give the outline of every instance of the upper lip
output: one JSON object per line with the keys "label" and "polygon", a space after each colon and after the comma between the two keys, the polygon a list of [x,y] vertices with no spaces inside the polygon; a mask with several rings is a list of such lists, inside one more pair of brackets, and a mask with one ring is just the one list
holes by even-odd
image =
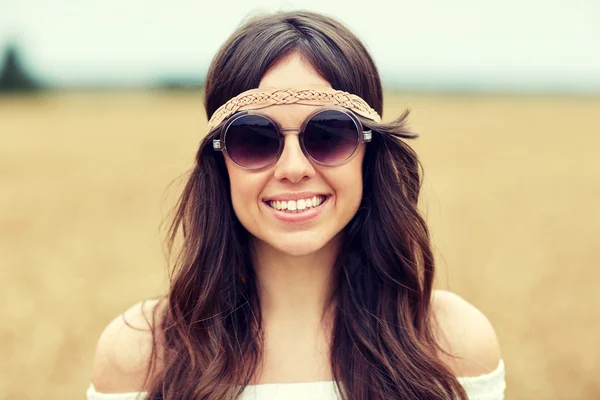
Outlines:
{"label": "upper lip", "polygon": [[297,193],[284,193],[271,196],[265,198],[262,200],[266,202],[269,201],[282,201],[295,200],[306,199],[311,198],[317,196],[322,196],[326,197],[327,195],[322,193],[310,192],[299,192]]}

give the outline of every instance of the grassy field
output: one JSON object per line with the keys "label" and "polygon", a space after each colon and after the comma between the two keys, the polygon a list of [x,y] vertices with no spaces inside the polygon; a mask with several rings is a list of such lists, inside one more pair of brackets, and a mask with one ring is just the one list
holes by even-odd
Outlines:
{"label": "grassy field", "polygon": [[[95,341],[106,323],[134,302],[164,292],[166,272],[160,225],[181,185],[170,183],[190,167],[206,123],[200,95],[185,93],[83,93],[0,98],[0,300],[0,399],[82,399],[89,380]],[[423,207],[431,228],[440,270],[438,286],[455,291],[480,308],[492,321],[500,339],[507,368],[507,399],[600,399],[600,390],[600,164],[600,98],[548,97],[397,95],[387,94],[384,119],[390,119],[407,107],[411,108],[410,126],[423,136],[413,143],[425,167]]]}

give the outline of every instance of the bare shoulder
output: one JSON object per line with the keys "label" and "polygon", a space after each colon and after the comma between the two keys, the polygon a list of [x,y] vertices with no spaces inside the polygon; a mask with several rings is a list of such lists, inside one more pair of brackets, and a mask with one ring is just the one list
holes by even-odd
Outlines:
{"label": "bare shoulder", "polygon": [[[145,390],[143,386],[150,363],[153,345],[153,327],[158,325],[164,301],[154,300],[149,300],[136,304],[110,322],[103,331],[98,341],[92,369],[92,382],[98,392],[109,393],[136,392]],[[160,368],[161,362],[160,335],[157,333],[156,342],[158,359],[156,367]]]}
{"label": "bare shoulder", "polygon": [[435,290],[432,297],[432,309],[434,317],[434,331],[443,350],[451,354],[441,354],[441,358],[450,368],[455,375],[460,377],[471,376],[476,376],[492,372],[497,368],[501,359],[501,353],[497,337],[494,328],[486,316],[474,306],[456,294],[442,290]]}

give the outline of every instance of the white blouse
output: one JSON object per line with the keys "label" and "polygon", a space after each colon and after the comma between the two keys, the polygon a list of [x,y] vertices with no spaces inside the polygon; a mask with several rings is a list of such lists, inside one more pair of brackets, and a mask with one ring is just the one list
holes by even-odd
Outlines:
{"label": "white blouse", "polygon": [[[294,400],[338,400],[338,394],[333,381],[323,381],[321,382],[293,383],[272,383],[246,386],[239,400],[273,400],[277,399]],[[472,377],[457,377],[458,381],[464,388],[470,400],[503,400],[505,388],[505,369],[502,359],[497,368],[488,374]],[[87,400],[143,400],[147,392],[135,392],[110,394],[97,392],[92,384],[87,391]]]}

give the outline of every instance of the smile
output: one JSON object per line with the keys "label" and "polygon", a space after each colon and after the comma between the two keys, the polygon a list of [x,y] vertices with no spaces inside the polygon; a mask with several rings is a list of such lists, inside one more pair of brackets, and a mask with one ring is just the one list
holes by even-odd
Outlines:
{"label": "smile", "polygon": [[309,222],[317,219],[325,210],[331,196],[315,196],[309,199],[304,199],[281,201],[263,201],[266,207],[276,219],[282,222],[290,224],[300,224]]}
{"label": "smile", "polygon": [[314,196],[311,198],[294,200],[282,201],[270,201],[266,202],[271,208],[288,213],[301,213],[311,209],[319,206],[326,200],[326,196]]}

